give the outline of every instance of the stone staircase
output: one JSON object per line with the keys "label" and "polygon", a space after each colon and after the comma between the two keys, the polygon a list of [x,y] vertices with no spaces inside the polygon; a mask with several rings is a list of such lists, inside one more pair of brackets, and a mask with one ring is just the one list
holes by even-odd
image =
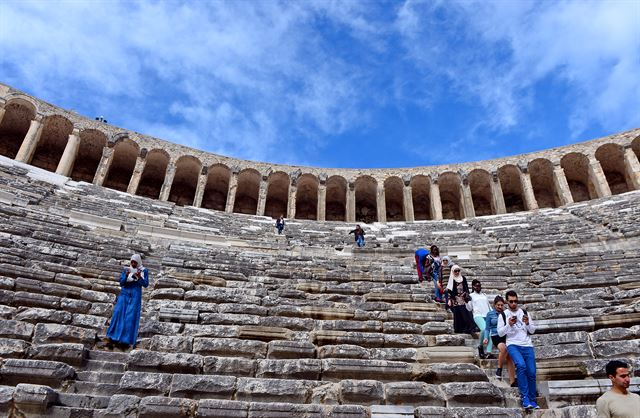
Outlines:
{"label": "stone staircase", "polygon": [[[610,204],[596,201],[598,218],[583,219],[588,211],[575,205],[545,213],[527,213],[527,229],[520,214],[460,221],[375,224],[367,227],[367,247],[356,249],[343,223],[291,221],[282,237],[274,233],[271,219],[181,207],[79,183],[0,159],[0,409],[9,416],[106,417],[202,417],[435,417],[445,416],[522,417],[516,389],[494,378],[495,361],[477,359],[476,335],[453,335],[451,315],[432,302],[432,286],[416,283],[413,250],[436,241],[461,265],[468,279],[479,278],[489,297],[515,288],[537,322],[536,344],[540,400],[545,409],[529,415],[549,417],[594,416],[595,397],[607,389],[603,367],[610,358],[625,358],[634,366],[634,391],[640,383],[640,289],[636,280],[640,263],[637,238],[629,228],[638,218],[639,192],[615,196]],[[143,292],[143,311],[137,346],[125,352],[109,350],[103,338],[119,288],[116,279],[124,262],[137,251],[151,271],[151,286]],[[605,226],[588,236],[592,223],[605,218],[618,221],[617,231]],[[515,228],[514,239],[538,240],[529,246],[509,247],[507,230]],[[554,232],[573,230],[576,241],[561,242]]]}

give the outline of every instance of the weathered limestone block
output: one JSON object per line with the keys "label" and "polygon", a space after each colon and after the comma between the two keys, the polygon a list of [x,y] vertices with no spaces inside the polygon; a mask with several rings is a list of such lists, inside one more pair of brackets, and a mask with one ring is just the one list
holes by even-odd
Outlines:
{"label": "weathered limestone block", "polygon": [[378,360],[399,361],[408,363],[412,363],[417,361],[417,350],[414,348],[374,348],[369,350],[369,358],[373,360]]}
{"label": "weathered limestone block", "polygon": [[176,308],[162,307],[159,311],[159,317],[160,321],[174,322],[183,323],[197,323],[200,314],[198,310],[194,309],[186,309]]}
{"label": "weathered limestone block", "polygon": [[133,394],[138,396],[153,395],[166,395],[168,392],[170,387],[172,376],[171,374],[159,373],[153,373],[130,371],[126,371],[120,380],[119,387],[120,391],[129,394]]}
{"label": "weathered limestone block", "polygon": [[54,281],[56,283],[88,289],[92,288],[91,287],[91,281],[82,277],[82,276],[72,274],[62,273],[56,273]]}
{"label": "weathered limestone block", "polygon": [[473,363],[475,360],[475,350],[471,347],[461,346],[457,347],[446,346],[442,347],[435,347],[417,348],[417,361],[421,363],[444,363],[448,362],[457,363]]}
{"label": "weathered limestone block", "polygon": [[258,367],[256,373],[256,377],[261,378],[285,378],[294,379],[319,380],[321,369],[321,361],[314,359],[305,359],[297,360],[287,359],[285,360],[262,360],[258,361]]}
{"label": "weathered limestone block", "polygon": [[318,358],[322,359],[329,358],[336,358],[363,359],[368,358],[369,354],[369,350],[362,347],[355,345],[344,344],[340,345],[325,345],[317,348],[318,354]]}
{"label": "weathered limestone block", "polygon": [[238,400],[258,402],[282,402],[305,403],[310,396],[312,387],[308,381],[283,379],[265,379],[239,378],[237,382],[237,387],[235,397]]}
{"label": "weathered limestone block", "polygon": [[72,321],[72,316],[70,313],[63,311],[51,309],[37,308],[21,308],[15,316],[16,320],[28,322],[35,324],[42,322],[50,322],[54,323],[67,324]]}
{"label": "weathered limestone block", "polygon": [[339,383],[340,387],[340,395],[341,403],[350,404],[368,405],[381,404],[384,402],[384,387],[382,382],[374,380],[343,380]]}
{"label": "weathered limestone block", "polygon": [[192,290],[195,286],[193,282],[184,280],[180,280],[175,278],[169,277],[160,277],[156,280],[155,289],[174,288],[180,288],[186,291]]}
{"label": "weathered limestone block", "polygon": [[348,344],[364,347],[383,347],[385,334],[379,333],[345,332],[347,331],[329,331],[320,330],[316,331],[312,331],[310,335],[314,343],[318,346]]}
{"label": "weathered limestone block", "polygon": [[202,370],[203,362],[203,357],[197,354],[175,353],[163,353],[137,349],[130,352],[127,362],[127,369],[135,371],[157,371],[169,373],[198,373]]}
{"label": "weathered limestone block", "polygon": [[311,399],[312,403],[328,405],[336,405],[340,403],[340,387],[339,383],[331,383],[327,382],[327,383],[314,387],[312,392]]}
{"label": "weathered limestone block", "polygon": [[268,343],[267,359],[285,359],[308,358],[315,358],[315,346],[311,343],[307,341],[283,341],[272,341]]}
{"label": "weathered limestone block", "polygon": [[183,374],[174,374],[172,380],[170,394],[171,397],[188,397],[194,399],[216,398],[217,399],[232,399],[235,388],[236,377],[230,376],[197,375]]}
{"label": "weathered limestone block", "polygon": [[420,347],[425,347],[428,345],[426,337],[421,335],[407,334],[384,334],[384,346],[393,348]]}
{"label": "weathered limestone block", "polygon": [[31,279],[49,282],[53,281],[56,273],[37,269],[30,267],[19,266],[11,264],[0,263],[0,275],[8,276],[14,278],[19,277],[23,277]]}
{"label": "weathered limestone block", "polygon": [[4,383],[8,383],[15,384],[23,382],[45,384],[56,386],[60,385],[63,380],[71,379],[75,377],[75,372],[74,368],[64,363],[56,361],[33,360],[17,359],[7,359],[0,370],[0,374]]}
{"label": "weathered limestone block", "polygon": [[240,314],[253,315],[264,316],[268,315],[268,308],[259,305],[249,304],[231,303],[233,304],[220,304],[218,307],[218,313],[229,313]]}
{"label": "weathered limestone block", "polygon": [[61,298],[60,308],[65,311],[72,313],[89,313],[99,315],[99,313],[95,312],[94,306],[107,305],[109,312],[109,316],[113,305],[109,304],[100,304],[92,303],[87,301],[67,298]]}
{"label": "weathered limestone block", "polygon": [[109,398],[109,403],[107,407],[104,411],[95,411],[94,414],[97,414],[97,418],[138,418],[138,408],[140,401],[140,397],[132,395],[116,394]]}
{"label": "weathered limestone block", "polygon": [[579,343],[577,344],[569,344],[547,345],[539,346],[535,348],[536,360],[546,360],[564,358],[593,358],[588,343]]}
{"label": "weathered limestone block", "polygon": [[148,397],[144,397],[140,402],[138,409],[140,418],[164,418],[187,417],[193,417],[197,408],[197,401],[189,399],[169,398],[158,396],[150,396]]}
{"label": "weathered limestone block", "polygon": [[465,337],[458,334],[448,335],[436,335],[434,339],[434,346],[465,346]]}
{"label": "weathered limestone block", "polygon": [[35,326],[35,329],[33,339],[34,344],[66,343],[70,342],[82,344],[90,348],[95,343],[97,335],[95,330],[68,325],[52,324],[46,324],[40,323]]}
{"label": "weathered limestone block", "polygon": [[614,328],[609,328],[597,330],[590,334],[592,341],[596,342],[605,341],[628,340],[640,337],[640,326],[633,326],[635,327],[627,328],[618,327]]}
{"label": "weathered limestone block", "polygon": [[203,399],[198,402],[197,416],[200,418],[248,418],[248,413],[249,403],[247,402],[225,400]]}
{"label": "weathered limestone block", "polygon": [[102,316],[91,315],[79,314],[73,314],[72,325],[85,328],[91,328],[99,331],[105,328],[107,324],[107,318]]}
{"label": "weathered limestone block", "polygon": [[13,304],[16,306],[39,307],[45,308],[58,309],[60,308],[60,302],[61,298],[57,296],[20,291],[14,293]]}
{"label": "weathered limestone block", "polygon": [[441,321],[443,322],[429,322],[422,324],[422,333],[425,335],[434,335],[453,334],[453,327],[452,323]]}
{"label": "weathered limestone block", "polygon": [[0,412],[5,412],[9,416],[8,412],[12,405],[15,389],[17,388],[9,386],[0,386]]}
{"label": "weathered limestone block", "polygon": [[606,341],[597,342],[593,343],[593,352],[596,357],[603,357],[607,358],[625,356],[627,355],[632,356],[638,356],[640,353],[640,339],[636,339],[632,340]]}
{"label": "weathered limestone block", "polygon": [[447,400],[447,407],[470,406],[480,405],[495,406],[503,406],[504,402],[502,393],[497,387],[490,383],[486,382],[481,382],[463,383],[456,382],[443,384],[439,385]]}
{"label": "weathered limestone block", "polygon": [[0,289],[0,304],[7,305],[11,305],[13,304],[14,296],[14,292],[9,290]]}
{"label": "weathered limestone block", "polygon": [[193,337],[171,336],[165,336],[155,335],[150,339],[149,346],[149,350],[156,351],[174,353],[191,353],[193,345]]}
{"label": "weathered limestone block", "polygon": [[441,407],[430,407],[420,407],[416,409],[415,414],[416,418],[462,418],[471,417],[494,418],[522,418],[525,416],[522,410],[518,408],[480,407],[465,407],[453,408],[449,407],[445,408]]}
{"label": "weathered limestone block", "polygon": [[370,418],[370,413],[369,408],[359,405],[336,405],[328,407],[327,408],[326,418]]}
{"label": "weathered limestone block", "polygon": [[149,299],[159,299],[182,300],[184,296],[185,290],[181,288],[155,288],[152,292]]}
{"label": "weathered limestone block", "polygon": [[413,374],[411,380],[415,380],[435,384],[454,382],[488,382],[487,374],[475,364],[463,363],[442,363],[424,364],[418,363],[413,365]]}
{"label": "weathered limestone block", "polygon": [[186,336],[197,337],[228,338],[238,338],[239,334],[239,327],[237,326],[202,325],[198,324],[185,324],[182,335]]}
{"label": "weathered limestone block", "polygon": [[559,408],[555,408],[550,410],[542,411],[535,418],[597,418],[597,413],[596,409],[594,405],[581,405],[579,406],[571,406]]}
{"label": "weathered limestone block", "polygon": [[13,396],[13,400],[17,410],[22,414],[26,416],[33,414],[41,414],[45,412],[49,406],[57,400],[57,394],[54,390],[47,386],[22,383],[17,385]]}
{"label": "weathered limestone block", "polygon": [[317,320],[315,329],[320,330],[354,331],[355,332],[382,332],[382,322],[378,321],[337,320]]}
{"label": "weathered limestone block", "polygon": [[255,315],[237,314],[223,313],[225,314],[217,313],[202,313],[199,315],[200,323],[205,324],[230,325],[259,325],[260,321],[260,317]]}
{"label": "weathered limestone block", "polygon": [[110,303],[114,303],[116,298],[114,294],[95,291],[93,290],[82,290],[80,293],[80,297],[85,300],[92,302]]}
{"label": "weathered limestone block", "polygon": [[322,380],[335,381],[347,378],[356,378],[361,379],[374,378],[385,381],[410,380],[412,369],[411,365],[401,362],[396,362],[379,360],[341,359],[326,359],[322,361]]}
{"label": "weathered limestone block", "polygon": [[30,345],[26,342],[22,340],[16,339],[0,338],[0,358],[22,358],[25,354]]}
{"label": "weathered limestone block", "polygon": [[220,375],[241,376],[253,377],[255,375],[257,367],[257,361],[241,358],[216,357],[212,356],[208,356],[204,358],[203,373],[208,374]]}
{"label": "weathered limestone block", "polygon": [[13,278],[2,276],[0,276],[0,289],[7,290],[14,290],[15,285],[15,281]]}
{"label": "weathered limestone block", "polygon": [[174,323],[161,322],[154,320],[146,320],[140,322],[138,334],[139,338],[153,337],[155,335],[165,335],[170,336],[179,334],[186,325]]}
{"label": "weathered limestone block", "polygon": [[267,349],[267,343],[260,341],[255,341],[230,338],[202,338],[198,337],[193,339],[193,353],[204,355],[209,355],[225,357],[264,358],[266,357]]}
{"label": "weathered limestone block", "polygon": [[31,340],[31,337],[33,333],[34,327],[32,324],[25,322],[14,320],[4,320],[0,322],[0,337],[15,338],[19,338],[27,341]]}
{"label": "weathered limestone block", "polygon": [[55,343],[53,344],[44,344],[31,346],[27,352],[27,356],[32,359],[43,360],[52,360],[59,361],[76,366],[81,366],[88,356],[88,351],[83,344],[71,343]]}
{"label": "weathered limestone block", "polygon": [[296,318],[273,316],[269,316],[265,317],[260,317],[260,326],[267,327],[284,328],[296,331],[312,331],[315,327],[315,320],[306,318]]}
{"label": "weathered limestone block", "polygon": [[387,314],[388,314],[388,321],[392,321],[411,322],[419,324],[423,324],[429,322],[440,322],[446,320],[446,315],[441,312],[417,311],[390,310]]}
{"label": "weathered limestone block", "polygon": [[557,318],[542,320],[535,320],[536,330],[536,334],[553,333],[571,331],[592,331],[595,326],[594,318],[589,316],[580,316],[582,317],[564,318]]}
{"label": "weathered limestone block", "polygon": [[308,318],[327,320],[348,320],[354,318],[354,311],[351,309],[331,307],[300,306],[283,305],[285,306],[277,306],[269,310],[271,315],[280,316],[286,316]]}
{"label": "weathered limestone block", "polygon": [[4,305],[0,305],[0,319],[7,320],[13,318],[17,311],[17,309],[16,308]]}
{"label": "weathered limestone block", "polygon": [[263,341],[282,340],[288,340],[292,338],[292,332],[289,330],[284,328],[268,327],[244,325],[239,327],[239,338],[244,339],[250,339]]}
{"label": "weathered limestone block", "polygon": [[422,334],[422,326],[414,323],[393,321],[383,323],[383,329],[382,331],[386,334]]}
{"label": "weathered limestone block", "polygon": [[438,386],[421,382],[392,382],[384,385],[386,403],[391,404],[407,404],[415,406],[445,406],[445,399],[443,394],[440,390]]}

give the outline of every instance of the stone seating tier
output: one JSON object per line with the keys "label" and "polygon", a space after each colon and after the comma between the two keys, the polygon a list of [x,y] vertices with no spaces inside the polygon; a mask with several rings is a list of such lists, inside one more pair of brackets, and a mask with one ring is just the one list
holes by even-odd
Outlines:
{"label": "stone seating tier", "polygon": [[[595,246],[604,235],[592,234],[588,241],[492,251],[505,239],[482,230],[476,220],[371,225],[365,250],[354,249],[342,223],[290,222],[285,237],[273,234],[271,221],[261,217],[223,214],[163,203],[55,178],[35,178],[32,170],[14,165],[0,167],[0,319],[0,410],[52,416],[370,416],[519,416],[517,392],[494,378],[495,360],[478,360],[475,336],[453,334],[451,315],[432,302],[432,287],[416,283],[413,253],[418,237],[432,243],[434,237],[457,237],[443,246],[463,268],[467,278],[480,278],[489,297],[514,287],[539,325],[535,340],[542,405],[552,407],[537,416],[593,416],[594,395],[603,391],[604,366],[610,358],[624,358],[634,365],[636,382],[639,376],[640,312],[637,281],[639,258],[634,238],[603,227],[609,241],[618,245],[607,253]],[[137,348],[126,353],[105,351],[104,335],[119,288],[115,279],[132,252],[141,253],[153,279],[143,298],[143,315]],[[593,222],[567,212],[560,217],[541,214],[549,231],[569,220],[578,226]],[[615,197],[630,202],[640,199],[635,192]],[[167,241],[168,230],[185,236]],[[615,204],[599,208],[620,211]],[[223,239],[200,240],[213,234]]]}

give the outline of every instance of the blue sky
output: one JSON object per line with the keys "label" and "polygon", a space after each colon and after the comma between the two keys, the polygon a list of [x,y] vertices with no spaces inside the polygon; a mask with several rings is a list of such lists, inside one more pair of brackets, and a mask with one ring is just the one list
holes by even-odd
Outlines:
{"label": "blue sky", "polygon": [[104,115],[112,124],[185,145],[230,156],[279,163],[331,167],[404,167],[462,162],[506,156],[568,144],[640,127],[640,1],[427,1],[269,1],[97,1],[39,2],[0,0],[0,81],[89,117]]}

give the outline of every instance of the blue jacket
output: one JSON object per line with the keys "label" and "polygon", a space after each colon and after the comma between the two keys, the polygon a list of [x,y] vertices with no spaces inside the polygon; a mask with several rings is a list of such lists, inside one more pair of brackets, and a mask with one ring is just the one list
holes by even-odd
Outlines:
{"label": "blue jacket", "polygon": [[495,309],[493,309],[487,313],[485,320],[486,327],[484,332],[483,339],[488,339],[492,336],[498,336],[497,326],[498,324],[498,319],[499,315]]}
{"label": "blue jacket", "polygon": [[116,304],[114,308],[110,324],[107,333],[107,337],[114,341],[130,345],[134,345],[137,340],[137,336],[141,312],[142,287],[148,287],[149,281],[148,269],[143,269],[142,279],[132,282],[126,282],[129,270],[130,269],[126,268],[122,272],[120,278],[121,291],[117,298]]}

